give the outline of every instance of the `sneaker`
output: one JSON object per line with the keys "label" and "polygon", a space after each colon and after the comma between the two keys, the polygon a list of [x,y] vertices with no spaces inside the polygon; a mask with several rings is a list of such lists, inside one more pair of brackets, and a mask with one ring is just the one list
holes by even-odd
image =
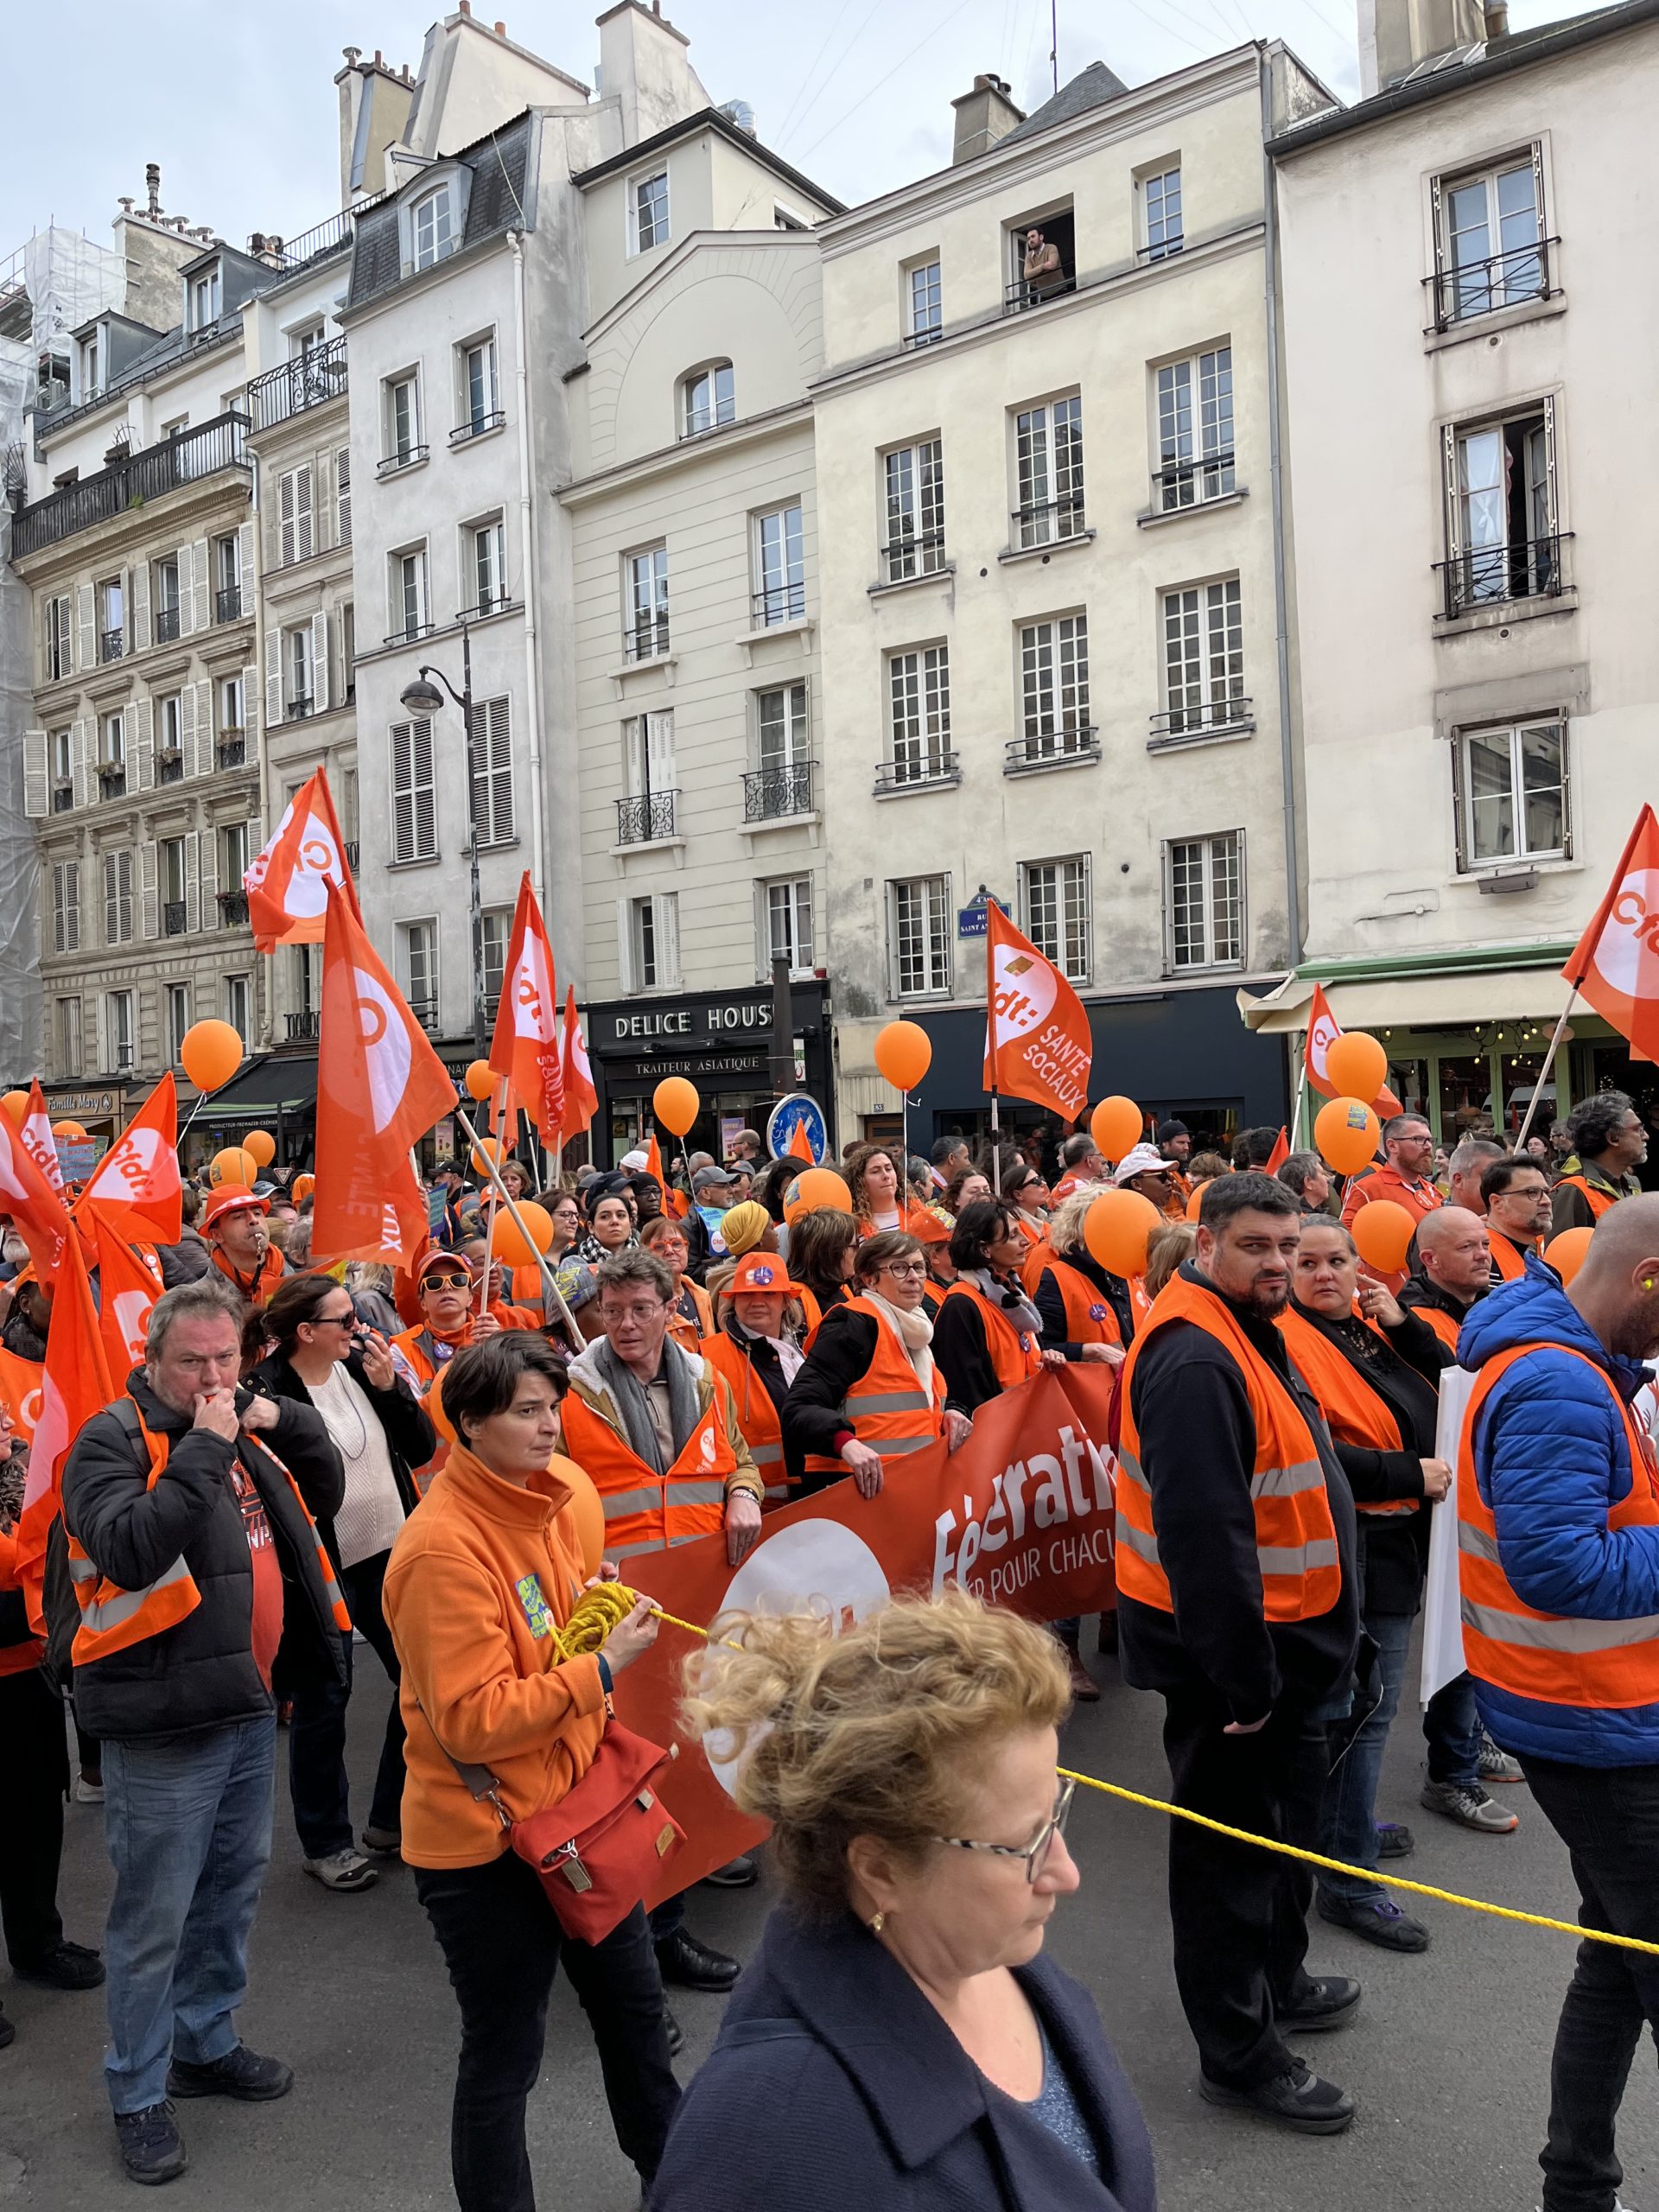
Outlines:
{"label": "sneaker", "polygon": [[74,1802],[85,1804],[102,1804],[105,1798],[105,1791],[101,1781],[94,1782],[78,1775],[73,1783],[73,1793]]}
{"label": "sneaker", "polygon": [[1275,2024],[1282,2032],[1295,2033],[1322,2032],[1344,2025],[1358,2010],[1362,1998],[1362,1984],[1350,1977],[1332,1975],[1305,1978],[1304,1986],[1293,2005],[1275,2009]]}
{"label": "sneaker", "polygon": [[177,2177],[186,2171],[188,2159],[175,2123],[172,2103],[164,2101],[130,2113],[114,2115],[123,2166],[129,2178],[142,2184],[161,2184]]}
{"label": "sneaker", "polygon": [[169,2097],[223,2095],[244,2101],[268,2101],[284,2096],[293,2086],[293,2070],[283,2062],[252,2052],[247,2046],[240,2044],[219,2060],[203,2064],[172,2059],[166,2086]]}
{"label": "sneaker", "polygon": [[1250,2110],[1297,2132],[1312,2134],[1333,2134],[1345,2130],[1355,2118],[1355,2101],[1348,2093],[1317,2076],[1301,2058],[1294,2058],[1286,2070],[1270,2080],[1245,2089],[1218,2083],[1200,2073],[1199,2084],[1201,2096],[1214,2105]]}
{"label": "sneaker", "polygon": [[1320,1894],[1316,1906],[1320,1917],[1332,1924],[1343,1927],[1380,1947],[1403,1953],[1421,1953],[1428,1948],[1429,1932],[1384,1894],[1356,1900]]}
{"label": "sneaker", "polygon": [[1424,1807],[1476,1832],[1493,1834],[1511,1834],[1518,1826],[1518,1815],[1497,1803],[1478,1783],[1468,1785],[1427,1781],[1421,1790],[1420,1801]]}
{"label": "sneaker", "polygon": [[68,1991],[87,1991],[101,1985],[105,1978],[105,1967],[99,1951],[61,1940],[51,1951],[35,1960],[12,1961],[14,1974],[19,1980]]}
{"label": "sneaker", "polygon": [[1102,1694],[1098,1687],[1084,1667],[1078,1651],[1067,1644],[1065,1650],[1071,1693],[1076,1702],[1096,1702]]}
{"label": "sneaker", "polygon": [[343,1892],[364,1891],[378,1883],[378,1872],[360,1853],[349,1846],[322,1858],[305,1858],[302,1862],[303,1870],[320,1881],[326,1889]]}
{"label": "sneaker", "polygon": [[1401,1823],[1378,1821],[1376,1826],[1377,1855],[1379,1859],[1397,1859],[1409,1856],[1414,1850],[1414,1838],[1409,1827]]}
{"label": "sneaker", "polygon": [[1478,1766],[1479,1776],[1483,1782],[1497,1782],[1504,1786],[1522,1785],[1526,1779],[1520,1764],[1501,1749],[1484,1730],[1481,1734]]}
{"label": "sneaker", "polygon": [[402,1840],[400,1831],[369,1826],[361,1833],[361,1843],[365,1852],[375,1856],[395,1857],[401,1854]]}

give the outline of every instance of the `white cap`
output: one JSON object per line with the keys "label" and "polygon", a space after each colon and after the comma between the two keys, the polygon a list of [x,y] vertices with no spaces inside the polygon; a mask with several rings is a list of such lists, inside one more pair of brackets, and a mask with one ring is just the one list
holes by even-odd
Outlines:
{"label": "white cap", "polygon": [[644,1149],[635,1148],[624,1155],[620,1162],[620,1169],[629,1172],[638,1172],[645,1170],[648,1164],[648,1154]]}
{"label": "white cap", "polygon": [[1141,1143],[1135,1146],[1116,1168],[1113,1179],[1116,1185],[1121,1186],[1134,1178],[1147,1173],[1170,1173],[1173,1164],[1149,1144]]}

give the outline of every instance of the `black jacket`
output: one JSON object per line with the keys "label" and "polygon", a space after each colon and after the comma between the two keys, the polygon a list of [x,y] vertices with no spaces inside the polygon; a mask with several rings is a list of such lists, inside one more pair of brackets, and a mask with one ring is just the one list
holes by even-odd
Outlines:
{"label": "black jacket", "polygon": [[[870,1313],[848,1311],[844,1306],[826,1312],[815,1333],[804,1363],[794,1379],[783,1409],[781,1421],[787,1465],[803,1464],[806,1454],[837,1458],[842,1438],[853,1433],[843,1408],[848,1391],[867,1373],[876,1353],[880,1325]],[[832,1473],[807,1470],[802,1465],[802,1493],[807,1496],[845,1478],[845,1468]]]}
{"label": "black jacket", "polygon": [[1086,1991],[1041,1954],[1014,1973],[1065,2075],[1097,2150],[1100,2179],[1025,2107],[990,2084],[906,1971],[850,1914],[822,1927],[779,1909],[769,1917],[760,1946],[729,2000],[715,2044],[681,2102],[649,2201],[653,2212],[1154,2212],[1156,2192],[1151,2144],[1138,2107]]}
{"label": "black jacket", "polygon": [[1450,1316],[1459,1326],[1475,1302],[1488,1294],[1484,1289],[1477,1292],[1471,1304],[1464,1304],[1421,1274],[1412,1273],[1398,1294],[1398,1301],[1408,1313],[1416,1313],[1427,1309],[1438,1311]]}
{"label": "black jacket", "polygon": [[983,1315],[976,1300],[964,1294],[944,1299],[935,1322],[932,1353],[946,1386],[946,1408],[972,1416],[980,1408],[1001,1394],[1003,1387],[996,1374]]}
{"label": "black jacket", "polygon": [[[1076,1269],[1096,1289],[1115,1316],[1122,1345],[1128,1347],[1134,1339],[1134,1310],[1128,1284],[1123,1279],[1107,1271],[1085,1250],[1064,1255],[1064,1263]],[[1084,1346],[1067,1338],[1065,1309],[1062,1291],[1052,1267],[1043,1268],[1033,1301],[1042,1320],[1042,1348],[1060,1350],[1069,1362],[1079,1360]]]}
{"label": "black jacket", "polygon": [[136,1369],[126,1387],[150,1428],[171,1440],[167,1468],[152,1488],[142,1442],[129,1436],[112,1411],[95,1414],[82,1428],[63,1468],[65,1524],[100,1571],[124,1589],[144,1588],[181,1557],[199,1592],[200,1604],[176,1625],[74,1671],[76,1717],[89,1735],[119,1740],[187,1733],[260,1717],[272,1709],[251,1652],[252,1570],[243,1515],[228,1477],[237,1459],[253,1481],[266,1509],[283,1576],[285,1628],[308,1639],[344,1676],[344,1662],[311,1533],[271,1452],[289,1469],[312,1516],[321,1522],[336,1512],[343,1497],[344,1470],[319,1414],[295,1404],[283,1404],[268,1442],[244,1433],[234,1442],[194,1428],[192,1418],[163,1405]]}
{"label": "black jacket", "polygon": [[[1341,1570],[1339,1596],[1329,1611],[1303,1622],[1268,1624],[1264,1618],[1250,1488],[1256,1440],[1243,1374],[1223,1342],[1192,1322],[1174,1319],[1157,1330],[1138,1351],[1130,1389],[1141,1465],[1151,1487],[1160,1560],[1173,1596],[1173,1615],[1120,1594],[1118,1611],[1122,1673],[1132,1687],[1179,1693],[1207,1688],[1225,1700],[1238,1722],[1259,1721],[1283,1698],[1316,1706],[1337,1693],[1351,1674],[1359,1639],[1359,1592],[1353,1497],[1320,1410],[1291,1367],[1283,1336],[1274,1325],[1236,1305],[1230,1309],[1252,1344],[1283,1380],[1307,1422],[1323,1468]],[[1189,1261],[1179,1271],[1184,1278],[1214,1289]]]}
{"label": "black jacket", "polygon": [[193,1226],[185,1224],[177,1245],[157,1247],[156,1255],[165,1289],[206,1277],[213,1268],[211,1248]]}
{"label": "black jacket", "polygon": [[[394,1477],[406,1516],[420,1500],[412,1470],[428,1462],[436,1448],[437,1433],[410,1386],[398,1377],[391,1391],[379,1391],[367,1380],[359,1354],[353,1351],[346,1362],[346,1371],[370,1402],[385,1433]],[[248,1379],[251,1389],[274,1400],[313,1408],[313,1402],[304,1382],[285,1355],[278,1351],[253,1370]],[[331,1512],[326,1519],[318,1516],[320,1531],[337,1567],[338,1553]]]}

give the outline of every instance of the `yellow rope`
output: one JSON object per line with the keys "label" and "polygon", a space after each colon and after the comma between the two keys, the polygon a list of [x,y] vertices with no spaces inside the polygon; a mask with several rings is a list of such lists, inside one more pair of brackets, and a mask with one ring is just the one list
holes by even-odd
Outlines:
{"label": "yellow rope", "polygon": [[[594,1584],[583,1591],[562,1631],[556,1624],[552,1630],[556,1645],[564,1659],[598,1653],[614,1628],[633,1611],[640,1593],[616,1581]],[[651,1611],[658,1618],[705,1641],[709,1637],[707,1630],[669,1614],[653,1605]]]}

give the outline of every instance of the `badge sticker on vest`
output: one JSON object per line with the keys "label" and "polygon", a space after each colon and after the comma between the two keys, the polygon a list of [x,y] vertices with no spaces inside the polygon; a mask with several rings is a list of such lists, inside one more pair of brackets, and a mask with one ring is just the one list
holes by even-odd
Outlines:
{"label": "badge sticker on vest", "polygon": [[750,1272],[750,1280],[753,1285],[764,1288],[772,1285],[774,1280],[774,1272],[771,1267],[762,1265],[753,1268]]}
{"label": "badge sticker on vest", "polygon": [[1108,1309],[1104,1304],[1096,1302],[1090,1305],[1088,1309],[1088,1317],[1090,1320],[1097,1323],[1103,1321],[1106,1319]]}
{"label": "badge sticker on vest", "polygon": [[705,1466],[712,1466],[717,1455],[717,1445],[713,1424],[711,1421],[703,1428],[701,1439],[701,1455]]}
{"label": "badge sticker on vest", "polygon": [[515,1586],[533,1637],[540,1640],[552,1634],[555,1624],[537,1575],[532,1573],[518,1580]]}
{"label": "badge sticker on vest", "polygon": [[1031,1340],[1027,1333],[1022,1331],[1019,1334],[1019,1345],[1022,1353],[1028,1353],[1031,1348]]}

